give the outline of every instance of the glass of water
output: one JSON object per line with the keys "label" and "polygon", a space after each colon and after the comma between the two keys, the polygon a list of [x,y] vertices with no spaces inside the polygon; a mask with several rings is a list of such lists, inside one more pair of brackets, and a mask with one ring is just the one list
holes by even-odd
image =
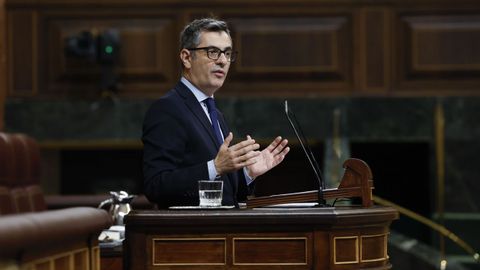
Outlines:
{"label": "glass of water", "polygon": [[198,181],[199,189],[200,207],[220,207],[222,203],[223,189],[223,181],[218,181],[202,180]]}

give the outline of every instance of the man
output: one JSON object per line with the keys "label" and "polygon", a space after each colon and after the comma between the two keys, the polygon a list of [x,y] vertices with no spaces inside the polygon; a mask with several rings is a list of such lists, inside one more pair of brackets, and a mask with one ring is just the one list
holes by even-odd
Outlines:
{"label": "man", "polygon": [[182,78],[173,89],[153,104],[146,114],[143,127],[144,159],[144,192],[148,199],[162,208],[177,205],[199,205],[198,180],[208,180],[221,179],[224,183],[222,205],[234,205],[238,207],[238,202],[246,199],[249,184],[256,178],[282,162],[289,149],[287,140],[277,137],[265,150],[259,151],[259,145],[249,136],[238,144],[231,145],[233,138],[221,113],[216,109],[213,99],[215,93],[224,84],[231,62],[235,61],[236,53],[232,49],[232,41],[229,30],[225,22],[210,18],[194,20],[181,33],[181,45],[180,58],[182,66]]}

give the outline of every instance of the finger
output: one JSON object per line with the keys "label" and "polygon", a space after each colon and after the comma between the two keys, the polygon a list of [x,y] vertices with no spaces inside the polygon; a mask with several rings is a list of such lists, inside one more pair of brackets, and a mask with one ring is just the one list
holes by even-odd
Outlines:
{"label": "finger", "polygon": [[235,163],[235,167],[240,168],[241,168],[255,164],[257,161],[257,159],[255,158],[251,158],[241,161],[237,161],[239,162]]}
{"label": "finger", "polygon": [[[260,145],[258,144],[254,144],[240,149],[234,152],[233,155],[233,156],[237,158],[244,159],[252,156],[256,156],[261,152],[257,151],[260,147]],[[257,152],[259,153],[256,153]]]}
{"label": "finger", "polygon": [[274,154],[278,154],[282,152],[286,147],[288,143],[288,141],[289,140],[286,139],[282,140],[280,144],[278,144],[276,148],[275,148],[273,152]]}
{"label": "finger", "polygon": [[282,141],[282,137],[280,136],[278,136],[267,148],[267,150],[275,154],[281,152],[281,151],[285,146],[288,142],[286,139]]}
{"label": "finger", "polygon": [[277,145],[276,141],[278,137],[270,143],[264,150],[270,152],[271,152],[275,149]]}
{"label": "finger", "polygon": [[252,151],[245,155],[249,156],[247,157],[250,158],[256,157],[260,155],[261,155],[261,151],[255,150],[256,151]]}
{"label": "finger", "polygon": [[274,161],[275,159],[274,163],[278,164],[282,162],[290,150],[289,146],[288,148],[287,146],[283,151],[275,156],[274,157]]}
{"label": "finger", "polygon": [[255,140],[251,139],[247,139],[247,140],[242,141],[232,146],[231,145],[231,150],[236,151],[240,150],[241,149],[255,144]]}
{"label": "finger", "polygon": [[251,166],[252,165],[256,163],[258,161],[255,159],[250,159],[246,161],[245,161],[243,165],[243,167]]}
{"label": "finger", "polygon": [[234,157],[234,162],[237,163],[242,163],[248,160],[253,159],[254,159],[259,156],[261,152],[259,151],[249,151],[249,152],[243,155],[239,156],[235,158]]}
{"label": "finger", "polygon": [[283,161],[283,158],[287,155],[290,150],[290,149],[289,147],[286,147],[282,150],[283,151],[276,156],[282,157],[281,158]]}
{"label": "finger", "polygon": [[243,153],[240,155],[244,155],[253,151],[255,151],[259,149],[260,147],[261,146],[257,143],[253,143],[255,144],[249,145],[239,150],[240,153]]}
{"label": "finger", "polygon": [[285,140],[275,148],[271,153],[274,156],[272,157],[276,159],[280,157],[282,158],[283,161],[283,157],[281,156],[285,156],[290,150],[291,149],[287,146],[286,145],[288,142]]}
{"label": "finger", "polygon": [[231,132],[230,131],[228,135],[224,140],[224,141],[222,145],[222,147],[226,147],[228,148],[230,144],[233,139],[233,133]]}

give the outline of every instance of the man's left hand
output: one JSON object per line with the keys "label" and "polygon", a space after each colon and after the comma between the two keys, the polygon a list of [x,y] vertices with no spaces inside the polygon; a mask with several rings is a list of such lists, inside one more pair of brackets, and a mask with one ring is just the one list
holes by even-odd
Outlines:
{"label": "man's left hand", "polygon": [[[247,166],[247,171],[249,176],[253,179],[265,173],[276,166],[281,163],[287,154],[291,150],[287,145],[289,141],[279,136],[272,141],[268,147],[261,151],[259,155],[255,159],[255,163],[251,165]],[[250,139],[250,136],[247,137]]]}

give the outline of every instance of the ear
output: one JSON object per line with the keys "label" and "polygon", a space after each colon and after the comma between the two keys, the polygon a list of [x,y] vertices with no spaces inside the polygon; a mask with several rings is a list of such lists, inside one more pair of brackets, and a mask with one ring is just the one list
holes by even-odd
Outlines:
{"label": "ear", "polygon": [[191,68],[191,62],[192,58],[191,53],[190,51],[186,49],[182,49],[180,52],[180,59],[184,67],[188,69]]}

